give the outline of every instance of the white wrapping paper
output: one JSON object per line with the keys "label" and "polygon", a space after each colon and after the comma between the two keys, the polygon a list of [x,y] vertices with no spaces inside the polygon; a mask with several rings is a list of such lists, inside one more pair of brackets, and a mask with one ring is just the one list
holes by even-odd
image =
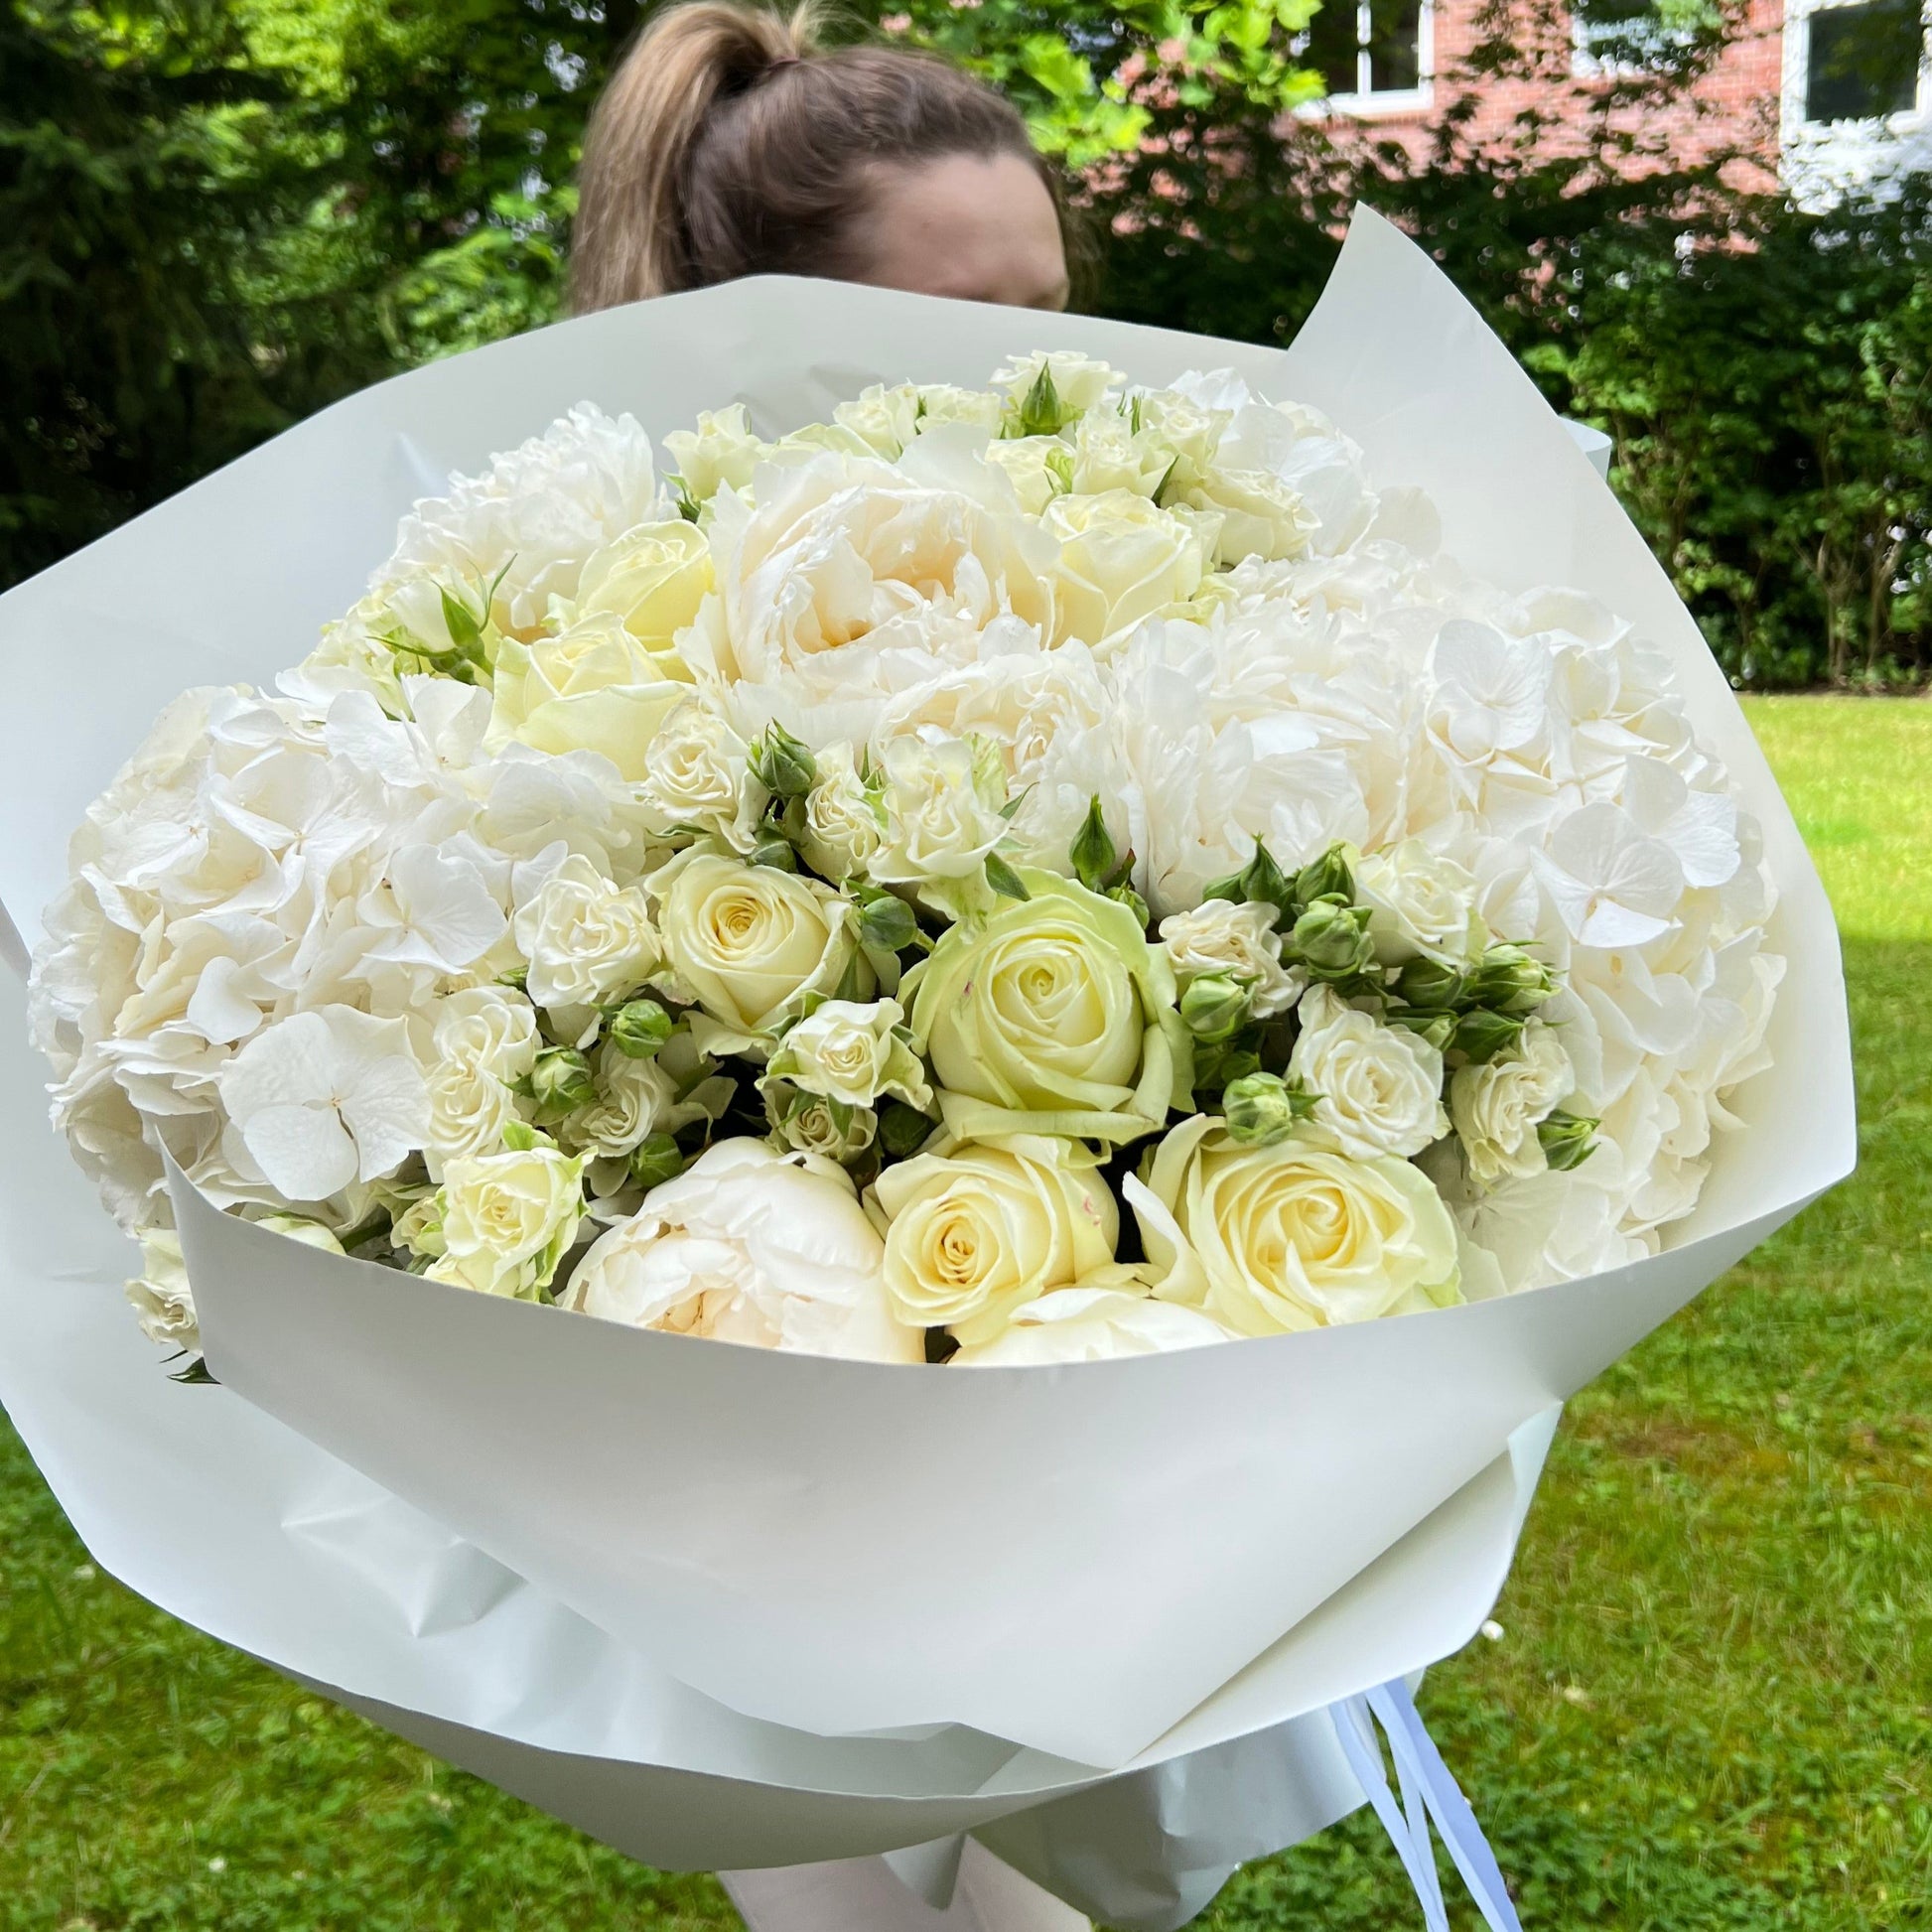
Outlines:
{"label": "white wrapping paper", "polygon": [[[1288,353],[1104,324],[807,283],[755,282],[594,317],[427,368],[349,399],[0,601],[14,734],[0,773],[0,898],[27,937],[63,877],[65,836],[166,700],[191,682],[269,679],[355,596],[407,503],[588,396],[660,432],[737,398],[766,432],[816,417],[873,379],[977,380],[1015,348],[1080,346],[1151,382],[1215,364],[1326,410],[1365,447],[1377,483],[1421,483],[1442,506],[1448,549],[1507,587],[1574,583],[1633,618],[1677,659],[1693,718],[1759,818],[1783,902],[1772,942],[1790,961],[1770,1040],[1776,1066],[1751,1084],[1698,1210],[1663,1256],[1609,1276],[1486,1305],[1152,1360],[959,1376],[782,1357],[597,1324],[316,1256],[176,1195],[218,1392],[169,1386],[116,1300],[128,1256],[42,1126],[15,1015],[4,1056],[6,1323],[0,1394],[96,1557],[145,1594],[636,1854],[670,1865],[789,1863],[915,1843],[1006,1816],[1002,1854],[1122,1923],[1169,1923],[1211,1873],[1346,1810],[1353,1791],[1293,1720],[1466,1642],[1501,1583],[1557,1404],[1853,1164],[1850,1058],[1836,946],[1823,894],[1734,702],[1669,584],[1569,436],[1470,309],[1409,242],[1364,213],[1318,310]],[[1173,1818],[1216,1787],[1229,1792],[1134,1868],[1150,1803]],[[1298,1797],[1255,1774],[1258,1735],[1281,1725],[1266,1762],[1301,1767]]]}

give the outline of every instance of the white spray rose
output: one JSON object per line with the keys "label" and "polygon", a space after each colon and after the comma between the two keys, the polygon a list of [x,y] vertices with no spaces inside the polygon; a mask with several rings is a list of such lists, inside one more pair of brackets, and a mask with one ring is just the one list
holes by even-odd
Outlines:
{"label": "white spray rose", "polygon": [[998,1334],[1019,1307],[1051,1290],[1075,1285],[1114,1265],[1119,1213],[1095,1160],[1077,1142],[1019,1134],[1006,1141],[918,1155],[884,1169],[870,1193],[886,1226],[885,1280],[898,1317],[917,1327],[945,1325],[963,1342],[983,1342]]}
{"label": "white spray rose", "polygon": [[1304,975],[1282,967],[1282,936],[1277,929],[1278,908],[1266,902],[1210,899],[1191,909],[1171,915],[1160,923],[1161,940],[1176,978],[1182,985],[1204,975],[1230,974],[1250,990],[1250,1014],[1257,1020],[1275,1017],[1295,1005],[1305,983]]}
{"label": "white spray rose", "polygon": [[1132,1288],[1078,1286],[1055,1290],[1020,1308],[1004,1330],[977,1346],[962,1346],[949,1363],[956,1367],[1005,1367],[1115,1359],[1205,1345],[1230,1339],[1230,1331],[1197,1311],[1158,1299]]}
{"label": "white spray rose", "polygon": [[714,834],[738,852],[750,852],[768,796],[751,772],[749,746],[722,715],[701,700],[687,700],[667,715],[651,741],[638,796],[660,832],[690,828]]}
{"label": "white spray rose", "polygon": [[469,1072],[488,1073],[508,1083],[530,1073],[538,1046],[535,1011],[527,998],[499,986],[482,986],[459,990],[438,1003],[434,1013],[430,1054],[435,1063],[459,1066]]}
{"label": "white spray rose", "polygon": [[1383,1157],[1360,1162],[1297,1138],[1269,1147],[1240,1146],[1211,1118],[1197,1116],[1172,1129],[1147,1161],[1143,1177],[1128,1176],[1123,1189],[1139,1220],[1157,1295],[1201,1311],[1241,1334],[1260,1335],[1356,1320],[1459,1300],[1456,1225],[1433,1183],[1409,1162]]}
{"label": "white spray rose", "polygon": [[1073,429],[1070,488],[1078,495],[1097,495],[1122,489],[1152,499],[1173,465],[1174,455],[1147,433],[1135,434],[1126,418],[1098,410],[1081,418]]}
{"label": "white spray rose", "polygon": [[615,887],[588,858],[572,854],[549,871],[536,891],[520,903],[513,922],[513,941],[528,965],[526,988],[532,1002],[545,1009],[589,1007],[602,1004],[643,983],[658,962],[662,953],[641,889]]}
{"label": "white spray rose", "polygon": [[737,1138],[710,1147],[682,1175],[651,1190],[638,1213],[603,1234],[582,1260],[563,1302],[568,1308],[629,1325],[799,1352],[875,1361],[921,1362],[924,1347],[920,1332],[894,1319],[882,1279],[883,1243],[858,1202],[851,1180],[835,1166],[806,1154],[780,1154],[760,1142]]}
{"label": "white spray rose", "polygon": [[1536,1130],[1574,1089],[1576,1075],[1555,1028],[1531,1018],[1518,1041],[1486,1062],[1460,1067],[1449,1077],[1449,1113],[1466,1158],[1472,1179],[1487,1187],[1507,1178],[1524,1178],[1542,1172],[1549,1165]]}
{"label": "white spray rose", "polygon": [[1228,568],[1250,557],[1273,561],[1300,556],[1307,550],[1311,534],[1318,527],[1318,520],[1298,490],[1276,477],[1260,471],[1224,468],[1214,463],[1188,487],[1179,492],[1180,499],[1198,511],[1212,513],[1218,520],[1215,562]]}
{"label": "white spray rose", "polygon": [[1059,496],[1046,506],[1043,525],[1061,544],[1056,577],[1056,642],[1078,638],[1100,651],[1118,642],[1145,621],[1191,598],[1200,587],[1208,559],[1202,531],[1191,518],[1161,507],[1131,490],[1115,489],[1099,495]]}
{"label": "white spray rose", "polygon": [[1070,417],[1096,408],[1123,379],[1120,373],[1105,362],[1073,350],[1041,350],[1012,357],[991,378],[1015,404],[1025,400],[1043,370],[1048,370],[1062,407]]}
{"label": "white spray rose", "polygon": [[787,1031],[768,1061],[768,1077],[789,1081],[794,1087],[852,1107],[872,1107],[884,1096],[896,1097],[919,1111],[929,1111],[933,1098],[920,1059],[901,1035],[903,1013],[897,1000],[887,999],[871,1005],[839,1000],[827,1001]]}
{"label": "white spray rose", "polygon": [[650,889],[658,903],[663,947],[677,997],[700,1005],[704,1016],[693,1024],[694,1038],[709,1053],[738,1051],[762,1059],[772,1035],[816,997],[831,998],[851,971],[861,994],[871,991],[872,975],[859,952],[857,907],[820,881],[694,848],[677,856],[650,878]]}
{"label": "white spray rose", "polygon": [[1487,946],[1489,934],[1476,906],[1476,882],[1461,865],[1433,853],[1414,839],[1362,856],[1355,867],[1357,900],[1371,908],[1370,929],[1380,961],[1395,965],[1420,955],[1455,969],[1471,965]]}
{"label": "white spray rose", "polygon": [[175,1229],[155,1227],[139,1231],[142,1273],[126,1282],[125,1292],[145,1335],[159,1346],[192,1353],[200,1348],[198,1320],[179,1236]]}
{"label": "white spray rose", "polygon": [[873,451],[890,461],[897,460],[918,432],[922,404],[918,388],[909,382],[892,385],[872,384],[858,398],[838,404],[833,411],[835,424],[857,435]]}
{"label": "white spray rose", "polygon": [[929,428],[947,424],[961,423],[991,432],[999,426],[1004,407],[1004,398],[993,391],[969,389],[947,384],[921,385],[918,392],[922,427]]}
{"label": "white spray rose", "polygon": [[1302,1000],[1299,1011],[1301,1028],[1287,1068],[1290,1081],[1318,1096],[1308,1130],[1309,1139],[1355,1159],[1414,1156],[1449,1132],[1449,1122],[1442,1104],[1444,1065],[1441,1051],[1411,1032],[1383,1025],[1369,1014],[1353,1010],[1327,986],[1315,986]]}
{"label": "white spray rose", "polygon": [[694,431],[673,431],[663,438],[666,456],[693,500],[702,503],[715,496],[721,488],[744,489],[748,487],[767,446],[751,431],[748,410],[740,403],[722,411],[700,411]]}
{"label": "white spray rose", "polygon": [[886,829],[866,868],[876,883],[925,889],[920,895],[954,915],[984,899],[984,863],[1006,835],[1004,765],[995,748],[961,740],[927,728],[888,741],[881,756],[882,802]]}
{"label": "white spray rose", "polygon": [[837,742],[816,755],[816,778],[805,800],[801,850],[809,866],[837,883],[865,875],[884,837],[883,813],[859,773],[850,743]]}
{"label": "white spray rose", "polygon": [[525,1299],[540,1299],[576,1236],[583,1214],[584,1160],[542,1146],[453,1161],[447,1165],[437,1201],[440,1214],[439,1255],[424,1272],[430,1278],[487,1294]]}

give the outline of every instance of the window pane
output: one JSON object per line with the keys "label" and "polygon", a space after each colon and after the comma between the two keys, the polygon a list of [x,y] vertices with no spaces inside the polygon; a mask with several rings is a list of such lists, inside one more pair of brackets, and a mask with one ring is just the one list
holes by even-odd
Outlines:
{"label": "window pane", "polygon": [[1357,54],[1358,44],[1356,0],[1324,0],[1309,25],[1307,54],[1302,57],[1308,66],[1321,74],[1327,91],[1332,94],[1354,94],[1358,88]]}
{"label": "window pane", "polygon": [[1825,8],[1810,15],[1806,118],[1827,121],[1874,117],[1911,108],[1915,103],[1923,31],[1918,0],[1869,0],[1869,4]]}
{"label": "window pane", "polygon": [[1421,0],[1370,0],[1370,27],[1369,46],[1371,89],[1378,92],[1414,89],[1421,83]]}

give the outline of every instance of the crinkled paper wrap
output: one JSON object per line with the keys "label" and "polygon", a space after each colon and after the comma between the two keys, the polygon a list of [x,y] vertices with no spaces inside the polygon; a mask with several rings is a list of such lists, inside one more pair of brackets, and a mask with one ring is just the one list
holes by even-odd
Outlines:
{"label": "crinkled paper wrap", "polygon": [[[1558,1405],[1854,1164],[1849,1035],[1832,917],[1793,824],[1723,676],[1659,567],[1561,424],[1470,308],[1412,243],[1361,212],[1324,299],[1289,351],[825,284],[761,280],[595,316],[413,372],[333,408],[6,597],[0,622],[14,726],[0,773],[0,897],[24,935],[63,882],[65,837],[166,701],[189,683],[272,679],[358,591],[407,504],[588,397],[660,433],[735,399],[770,434],[883,379],[975,382],[1014,349],[1078,346],[1150,382],[1229,364],[1265,393],[1320,407],[1364,447],[1375,482],[1429,489],[1452,555],[1511,590],[1558,582],[1594,592],[1673,655],[1692,720],[1758,819],[1781,897],[1770,940],[1789,962],[1768,1042],[1775,1064],[1747,1086],[1699,1207],[1660,1256],[1592,1279],[1486,1304],[1164,1357],[953,1375],[776,1355],[564,1317],[317,1254],[175,1194],[216,1392],[168,1386],[117,1300],[129,1256],[47,1132],[16,1021],[6,1076],[6,1405],[102,1564],[157,1601],[632,1852],[666,1864],[744,1864],[841,1857],[986,1824],[1016,1863],[1131,1863],[1150,1791],[1176,1817],[1261,1733],[1462,1645],[1499,1587]],[[1304,1788],[1229,1807],[1133,1882],[1178,1909],[1182,1878],[1320,1826],[1353,1797],[1311,1733],[1289,1733]]]}

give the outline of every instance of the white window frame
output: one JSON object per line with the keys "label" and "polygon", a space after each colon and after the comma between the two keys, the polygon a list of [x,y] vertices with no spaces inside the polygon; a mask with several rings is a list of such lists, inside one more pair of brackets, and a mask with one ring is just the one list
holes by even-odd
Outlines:
{"label": "white window frame", "polygon": [[[1573,4],[1570,13],[1573,76],[1580,79],[1639,71],[1636,64],[1596,52],[1599,37],[1593,34],[1583,5]],[[1658,21],[1652,41],[1659,49],[1674,43],[1680,46],[1688,45],[1690,36],[1667,29]],[[1600,36],[1604,41],[1618,34],[1637,39],[1627,24]]]}
{"label": "white window frame", "polygon": [[1421,0],[1418,24],[1418,84],[1405,89],[1374,89],[1368,86],[1370,57],[1367,42],[1372,26],[1372,10],[1367,0],[1358,0],[1356,7],[1356,90],[1323,95],[1302,111],[1315,119],[1338,115],[1363,118],[1414,112],[1432,106],[1434,95],[1434,0]]}
{"label": "white window frame", "polygon": [[1810,68],[1810,28],[1813,15],[1842,8],[1869,4],[1869,0],[1786,0],[1782,55],[1781,134],[1784,148],[1838,149],[1850,152],[1882,146],[1888,136],[1913,133],[1932,121],[1932,22],[1922,4],[1920,57],[1914,105],[1884,116],[1843,121],[1818,121],[1807,118],[1805,107]]}

